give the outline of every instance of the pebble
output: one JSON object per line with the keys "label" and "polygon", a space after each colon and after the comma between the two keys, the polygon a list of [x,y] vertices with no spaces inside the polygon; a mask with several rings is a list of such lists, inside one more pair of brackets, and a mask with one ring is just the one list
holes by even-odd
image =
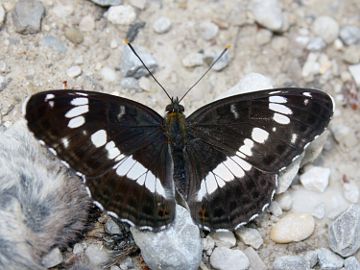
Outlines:
{"label": "pebble", "polygon": [[65,37],[70,41],[75,44],[79,44],[83,42],[84,41],[84,37],[82,33],[78,29],[74,28],[66,28],[65,33]]}
{"label": "pebble", "polygon": [[0,91],[4,90],[6,87],[8,82],[5,76],[1,76],[0,74]]}
{"label": "pebble", "polygon": [[121,80],[120,84],[123,89],[132,90],[139,90],[139,83],[137,79],[130,77],[126,77]]}
{"label": "pebble", "polygon": [[319,51],[323,50],[326,46],[326,44],[322,38],[320,37],[313,37],[315,38],[311,38],[306,47],[309,51]]}
{"label": "pebble", "polygon": [[356,64],[360,62],[360,46],[358,46],[352,45],[346,48],[345,48],[344,52],[342,55],[342,59],[346,62],[350,64]]}
{"label": "pebble", "polygon": [[130,0],[129,3],[133,6],[141,10],[144,10],[147,4],[147,0]]}
{"label": "pebble", "polygon": [[331,171],[329,168],[325,168],[317,166],[308,166],[303,174],[300,175],[300,181],[304,187],[308,190],[318,192],[324,192],[328,185]]}
{"label": "pebble", "polygon": [[270,205],[269,210],[274,216],[278,217],[282,215],[283,213],[281,208],[278,202],[277,201],[273,201]]}
{"label": "pebble", "polygon": [[284,193],[277,196],[277,201],[282,210],[287,211],[289,211],[292,207],[292,202],[293,204],[292,198],[288,193]]}
{"label": "pebble", "polygon": [[275,225],[273,225],[270,233],[270,237],[274,242],[279,243],[285,243],[296,242],[301,241],[309,237],[314,232],[315,226],[315,222],[313,217],[309,214],[294,213],[290,213],[285,216],[278,221]]}
{"label": "pebble", "polygon": [[150,269],[157,269],[168,270],[172,269],[183,270],[197,270],[200,264],[202,256],[202,241],[201,241],[199,228],[193,222],[189,212],[184,208],[176,204],[176,215],[174,223],[167,229],[156,233],[137,230],[135,227],[131,227],[131,231],[136,244],[140,249],[144,260]]}
{"label": "pebble", "polygon": [[55,266],[63,262],[63,257],[59,248],[54,248],[47,254],[42,258],[42,265],[46,267],[46,268],[50,268]]}
{"label": "pebble", "polygon": [[241,228],[235,231],[235,234],[239,237],[242,242],[256,249],[260,249],[258,248],[263,244],[263,240],[258,230],[256,229],[244,227]]}
{"label": "pebble", "polygon": [[304,154],[301,155],[301,156],[294,161],[283,171],[281,171],[278,179],[279,185],[276,192],[277,194],[281,194],[288,190],[288,189],[297,175],[300,168],[301,163],[304,156]]}
{"label": "pebble", "polygon": [[6,12],[2,5],[0,3],[0,28],[1,28],[5,20]]}
{"label": "pebble", "polygon": [[320,73],[320,65],[317,60],[318,60],[319,55],[315,53],[309,53],[308,57],[307,57],[306,61],[303,66],[302,71],[302,76],[304,77],[308,77],[312,75],[315,75]]}
{"label": "pebble", "polygon": [[103,79],[110,82],[113,82],[117,80],[117,75],[114,69],[113,69],[109,67],[103,67],[100,71],[100,73]]}
{"label": "pebble", "polygon": [[[221,54],[222,50],[210,49],[207,50],[206,49],[203,56],[203,60],[209,65],[211,65],[214,60]],[[230,56],[229,51],[222,56],[212,68],[212,70],[219,71],[220,71],[227,67],[230,62]]]}
{"label": "pebble", "polygon": [[182,63],[184,66],[190,68],[190,67],[194,67],[203,65],[204,61],[203,58],[203,54],[199,53],[191,53],[189,54],[183,58]]}
{"label": "pebble", "polygon": [[333,126],[332,125],[331,129],[336,140],[338,142],[348,148],[350,148],[355,146],[358,144],[358,140],[353,129],[349,127],[342,124],[338,124]]}
{"label": "pebble", "polygon": [[346,26],[341,27],[340,32],[340,38],[347,46],[360,43],[360,27],[358,27],[350,25],[346,25]]}
{"label": "pebble", "polygon": [[107,233],[112,235],[121,234],[120,227],[118,225],[113,219],[109,218],[105,224],[104,228]]}
{"label": "pebble", "polygon": [[229,248],[234,247],[236,244],[236,239],[234,233],[230,231],[220,231],[212,234],[211,237],[215,240],[216,246],[228,247]]}
{"label": "pebble", "polygon": [[294,269],[303,270],[310,270],[305,259],[303,257],[299,256],[282,256],[276,258],[273,264],[273,270],[296,270]]}
{"label": "pebble", "polygon": [[355,64],[357,65],[351,65],[349,66],[349,70],[355,81],[358,87],[360,87],[360,64]]}
{"label": "pebble", "polygon": [[151,91],[152,79],[150,79],[146,77],[142,77],[138,80],[138,84],[139,88],[145,91]]}
{"label": "pebble", "polygon": [[317,250],[318,256],[318,257],[320,269],[324,269],[328,270],[329,269],[334,270],[341,269],[344,264],[344,262],[343,258],[342,258],[329,250],[330,249],[325,248],[321,248]]}
{"label": "pebble", "polygon": [[257,253],[252,247],[248,247],[243,251],[245,255],[246,255],[250,262],[250,269],[257,270],[266,270],[268,269],[263,261]]}
{"label": "pebble", "polygon": [[314,207],[314,208],[311,214],[316,218],[319,219],[323,219],[325,216],[326,212],[326,208],[324,203],[321,203]]}
{"label": "pebble", "polygon": [[153,29],[156,33],[161,34],[163,34],[167,32],[171,29],[172,24],[171,20],[167,17],[159,17],[153,24]]}
{"label": "pebble", "polygon": [[52,14],[53,12],[58,18],[65,19],[70,16],[74,12],[74,8],[73,6],[69,4],[70,5],[56,4],[52,10]]}
{"label": "pebble", "polygon": [[238,250],[234,250],[224,247],[219,247],[215,248],[211,256],[210,257],[210,262],[211,266],[219,270],[246,270],[249,268],[250,264],[249,260],[247,257],[242,251]]}
{"label": "pebble", "polygon": [[98,5],[103,6],[115,6],[120,5],[122,4],[122,0],[92,0],[90,1]]}
{"label": "pebble", "polygon": [[78,255],[82,254],[86,248],[87,247],[86,243],[82,242],[83,243],[76,243],[73,248],[73,254]]}
{"label": "pebble", "polygon": [[321,16],[317,18],[316,19],[312,25],[312,29],[315,34],[320,37],[328,44],[329,44],[335,41],[339,34],[339,26],[337,22],[337,21],[330,17],[326,16]]}
{"label": "pebble", "polygon": [[67,69],[66,73],[70,78],[74,78],[80,76],[82,72],[82,70],[80,66],[71,66],[71,67]]}
{"label": "pebble", "polygon": [[104,249],[102,245],[90,244],[85,251],[85,254],[88,259],[89,259],[90,263],[96,266],[101,266],[108,262],[109,258],[109,253]]}
{"label": "pebble", "polygon": [[215,242],[213,238],[209,235],[207,236],[205,237],[207,238],[202,238],[203,249],[206,253],[207,255],[211,255],[212,252],[215,246]]}
{"label": "pebble", "polygon": [[351,203],[357,203],[359,200],[359,188],[355,181],[349,180],[345,181],[347,182],[343,182],[343,193],[346,200],[347,200]]}
{"label": "pebble", "polygon": [[250,3],[250,9],[254,16],[257,23],[272,31],[280,31],[282,28],[284,20],[284,18],[279,2],[276,0],[252,0]]}
{"label": "pebble", "polygon": [[344,260],[344,264],[345,270],[360,270],[360,264],[356,257],[352,256],[350,257],[349,257]]}
{"label": "pebble", "polygon": [[63,42],[60,41],[60,40],[53,36],[45,36],[41,41],[41,45],[52,49],[60,53],[64,53],[68,50],[67,49]]}
{"label": "pebble", "polygon": [[90,32],[94,30],[95,28],[95,20],[93,16],[91,15],[85,15],[81,20],[79,24],[79,29],[82,31],[86,32]]}
{"label": "pebble", "polygon": [[136,18],[136,14],[135,10],[132,6],[128,5],[121,5],[117,6],[114,6],[110,7],[107,13],[107,19],[114,24],[121,25],[129,25],[134,22]]}
{"label": "pebble", "polygon": [[215,38],[219,31],[219,27],[217,25],[210,21],[204,21],[200,23],[199,27],[199,31],[202,38],[207,41],[211,40]]}
{"label": "pebble", "polygon": [[351,206],[331,223],[328,230],[329,237],[329,245],[332,250],[337,253],[344,257],[350,256],[354,254],[359,250],[360,246],[360,206],[356,204]]}
{"label": "pebble", "polygon": [[45,9],[41,1],[33,0],[19,0],[16,4],[14,9],[12,12],[12,17],[14,24],[16,32],[23,34],[34,34],[40,32],[41,28],[41,21],[45,13]]}
{"label": "pebble", "polygon": [[130,257],[126,257],[119,265],[120,269],[125,270],[134,268],[134,264],[132,258]]}
{"label": "pebble", "polygon": [[262,28],[264,29],[259,29],[256,34],[256,40],[259,45],[264,45],[270,42],[272,37],[272,32],[267,29]]}
{"label": "pebble", "polygon": [[308,267],[312,268],[315,267],[315,266],[318,262],[318,250],[309,250],[311,251],[307,251],[303,256],[304,259],[306,260]]}

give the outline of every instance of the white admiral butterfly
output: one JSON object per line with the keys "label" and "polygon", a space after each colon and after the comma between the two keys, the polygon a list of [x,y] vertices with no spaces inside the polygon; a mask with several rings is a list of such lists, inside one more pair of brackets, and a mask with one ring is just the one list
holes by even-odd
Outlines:
{"label": "white admiral butterfly", "polygon": [[307,144],[324,131],[333,113],[333,102],[330,96],[318,90],[295,88],[285,88],[260,91],[233,96],[216,101],[199,109],[186,118],[183,113],[184,109],[177,98],[171,98],[171,104],[166,107],[167,113],[165,119],[150,108],[131,100],[107,94],[88,91],[68,90],[46,91],[31,96],[26,106],[25,116],[30,130],[62,159],[86,179],[93,198],[115,216],[142,229],[160,230],[172,223],[175,213],[175,195],[180,195],[188,204],[193,220],[202,228],[208,230],[235,229],[253,219],[270,204],[276,188],[278,173],[303,151]]}

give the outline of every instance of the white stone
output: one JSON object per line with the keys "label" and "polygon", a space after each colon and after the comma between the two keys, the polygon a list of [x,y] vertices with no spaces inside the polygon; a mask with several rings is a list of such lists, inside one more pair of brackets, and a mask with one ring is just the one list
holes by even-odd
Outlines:
{"label": "white stone", "polygon": [[316,166],[308,166],[306,170],[301,176],[300,174],[300,181],[302,184],[307,190],[319,192],[324,192],[328,185],[331,171],[329,168],[325,168]]}
{"label": "white stone", "polygon": [[219,27],[215,24],[210,21],[203,21],[205,22],[201,22],[199,26],[199,31],[202,38],[207,41],[215,38],[219,31]]}
{"label": "white stone", "polygon": [[269,210],[274,216],[278,217],[282,215],[283,213],[281,208],[278,202],[277,201],[273,201],[270,205]]}
{"label": "white stone", "polygon": [[71,66],[71,67],[67,69],[66,73],[69,77],[74,78],[80,76],[82,72],[82,70],[80,66]]}
{"label": "white stone", "polygon": [[93,265],[98,266],[104,265],[109,259],[109,254],[101,245],[91,244],[87,247],[87,248],[85,252],[86,255],[89,260]]}
{"label": "white stone", "polygon": [[170,19],[166,17],[160,17],[154,22],[153,27],[154,31],[159,34],[162,34],[167,32],[171,29],[172,23]]}
{"label": "white stone", "polygon": [[145,9],[145,8],[147,4],[147,0],[130,0],[129,3],[133,6],[141,10]]}
{"label": "white stone", "polygon": [[0,27],[3,25],[5,18],[6,13],[5,10],[1,4],[0,5]]}
{"label": "white stone", "polygon": [[114,69],[113,69],[109,67],[103,67],[100,72],[101,75],[104,80],[111,82],[113,82],[117,80],[117,75]]}
{"label": "white stone", "polygon": [[355,256],[350,256],[352,257],[349,257],[344,260],[344,264],[345,270],[360,270],[360,263]]}
{"label": "white stone", "polygon": [[213,238],[209,235],[205,238],[202,238],[203,248],[204,252],[205,251],[207,255],[211,255],[212,252],[215,246],[215,242]]}
{"label": "white stone", "polygon": [[315,223],[314,219],[311,215],[307,214],[294,213],[290,213],[279,220],[276,224],[272,226],[270,237],[274,242],[279,243],[285,243],[296,242],[301,241],[309,237],[313,232],[315,227]]}
{"label": "white stone", "polygon": [[316,218],[321,219],[325,217],[326,213],[326,208],[324,203],[321,203],[315,207],[314,208],[312,212],[312,215]]}
{"label": "white stone", "polygon": [[315,34],[320,37],[328,44],[329,44],[335,41],[339,34],[339,26],[337,22],[337,21],[330,17],[326,16],[320,16],[315,20],[313,24],[312,29]]}
{"label": "white stone", "polygon": [[310,53],[308,56],[306,61],[302,69],[302,75],[303,77],[307,77],[313,75],[319,74],[320,72],[320,64],[318,61],[318,59],[319,55],[315,53]]}
{"label": "white stone", "polygon": [[78,255],[79,255],[84,252],[84,251],[87,247],[87,244],[84,242],[80,243],[76,243],[73,248],[73,254]]}
{"label": "white stone", "polygon": [[351,127],[341,124],[336,124],[338,125],[333,125],[332,124],[331,129],[336,140],[336,141],[342,145],[343,145],[348,148],[350,148],[354,147],[358,145],[359,141],[354,131]]}
{"label": "white stone", "polygon": [[88,32],[93,31],[95,28],[95,20],[93,16],[91,15],[85,15],[81,20],[79,24],[79,28],[81,31]]}
{"label": "white stone", "polygon": [[254,248],[257,249],[263,244],[263,240],[258,230],[251,228],[243,227],[235,231],[236,234],[241,240],[243,242],[247,245],[249,245]]}
{"label": "white stone", "polygon": [[217,246],[228,247],[234,247],[236,244],[236,239],[234,234],[230,231],[220,231],[212,234],[211,237],[214,239]]}
{"label": "white stone", "polygon": [[50,268],[55,266],[63,262],[63,257],[59,248],[54,248],[47,254],[42,258],[42,265],[46,267],[46,268]]}
{"label": "white stone", "polygon": [[52,10],[53,13],[59,18],[65,19],[71,15],[74,11],[74,7],[73,6],[69,4],[70,5],[62,4],[56,4]]}
{"label": "white stone", "polygon": [[107,13],[107,19],[114,24],[125,25],[129,25],[134,22],[136,18],[136,14],[135,10],[132,6],[128,5],[121,5],[117,6],[114,6],[110,7]]}
{"label": "white stone", "polygon": [[243,251],[245,255],[246,255],[250,262],[250,269],[255,270],[268,270],[268,269],[263,261],[256,251],[251,247],[248,247]]}
{"label": "white stone", "polygon": [[250,9],[254,16],[256,21],[260,24],[269,29],[273,31],[279,31],[282,29],[284,18],[279,2],[276,0],[252,0],[250,4]]}
{"label": "white stone", "polygon": [[347,26],[343,26],[340,31],[340,37],[343,42],[347,45],[351,45],[356,44],[360,42],[360,27],[358,27],[351,25],[345,25]]}
{"label": "white stone", "polygon": [[307,263],[305,259],[301,256],[289,255],[284,256],[276,257],[273,264],[272,270],[308,270]]}
{"label": "white stone", "polygon": [[330,249],[325,248],[321,248],[316,252],[318,252],[318,256],[320,269],[335,269],[333,270],[339,269],[343,266],[344,262],[343,258],[342,258],[329,250]]}
{"label": "white stone", "polygon": [[277,189],[276,193],[279,194],[283,193],[288,190],[288,189],[291,185],[295,177],[297,176],[304,154],[303,154],[300,156],[286,168],[286,170],[280,172],[279,179],[278,178],[279,185]]}
{"label": "white stone", "polygon": [[357,203],[359,200],[359,188],[355,181],[348,180],[344,182],[343,183],[343,192],[345,199],[346,199],[351,203]]}
{"label": "white stone", "polygon": [[250,264],[249,260],[243,252],[239,250],[234,250],[224,247],[216,247],[210,258],[210,263],[213,268],[220,270],[245,270],[249,268]]}
{"label": "white stone", "polygon": [[194,67],[203,65],[204,61],[203,60],[203,54],[199,53],[191,53],[184,58],[183,57],[182,64],[186,67]]}
{"label": "white stone", "polygon": [[356,83],[359,88],[360,86],[360,64],[355,64],[357,65],[351,65],[349,66],[349,70]]}
{"label": "white stone", "polygon": [[292,202],[293,204],[292,197],[287,193],[283,193],[283,194],[278,195],[276,199],[280,206],[282,210],[287,211],[289,211],[292,207]]}

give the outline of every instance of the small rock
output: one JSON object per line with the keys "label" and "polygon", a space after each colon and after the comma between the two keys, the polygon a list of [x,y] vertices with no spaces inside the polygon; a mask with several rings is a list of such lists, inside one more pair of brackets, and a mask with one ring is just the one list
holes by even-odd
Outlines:
{"label": "small rock", "polygon": [[[209,49],[204,52],[203,59],[208,65],[211,65],[217,58],[221,53],[222,51],[214,49]],[[220,71],[227,67],[230,62],[230,57],[229,52],[226,52],[216,63],[212,68],[212,69],[216,71]]]}
{"label": "small rock", "polygon": [[304,64],[302,71],[302,76],[304,77],[308,77],[311,75],[315,75],[320,73],[320,65],[317,60],[318,60],[319,55],[314,53],[310,53],[307,58],[306,62]]}
{"label": "small rock", "polygon": [[125,77],[127,78],[122,79],[120,83],[121,87],[128,90],[139,90],[139,84],[137,79],[130,77]]}
{"label": "small rock", "polygon": [[351,45],[360,43],[360,28],[355,26],[350,25],[346,25],[346,26],[341,27],[340,32],[340,39],[347,45]]}
{"label": "small rock", "polygon": [[279,220],[276,224],[272,226],[270,238],[277,243],[287,243],[301,241],[309,237],[313,233],[315,226],[315,222],[313,217],[308,214],[290,213]]}
{"label": "small rock", "polygon": [[344,257],[347,257],[355,254],[360,247],[360,206],[355,204],[350,206],[347,210],[338,217],[337,217],[335,221],[330,224],[328,232],[329,236],[329,245],[332,250],[337,253]]}
{"label": "small rock", "polygon": [[65,53],[67,50],[66,46],[60,40],[53,36],[45,36],[41,41],[41,45],[47,47],[48,47],[60,53]]}
{"label": "small rock", "polygon": [[276,51],[280,53],[284,53],[288,50],[289,44],[289,39],[283,36],[276,36],[272,39],[271,46],[275,51]]}
{"label": "small rock", "polygon": [[250,9],[254,16],[256,21],[261,25],[270,30],[275,31],[280,31],[282,28],[284,20],[284,18],[279,2],[276,0],[252,0],[250,4]]}
{"label": "small rock", "polygon": [[263,244],[263,240],[258,230],[251,228],[243,227],[235,231],[236,234],[241,240],[243,242],[247,245],[249,245],[254,248],[257,249]]}
{"label": "small rock", "polygon": [[203,39],[208,41],[215,38],[219,31],[219,27],[215,24],[210,21],[203,21],[205,22],[201,22],[199,26],[199,30],[200,34]]}
{"label": "small rock", "polygon": [[131,0],[129,1],[131,5],[141,10],[144,10],[146,6],[147,2],[147,0]]}
{"label": "small rock", "polygon": [[104,228],[107,233],[112,235],[121,234],[120,227],[118,225],[113,219],[109,218],[105,224]]}
{"label": "small rock", "polygon": [[160,17],[154,22],[153,27],[154,31],[159,34],[162,34],[167,32],[171,29],[172,23],[170,19],[166,17]]}
{"label": "small rock", "polygon": [[300,174],[300,181],[302,184],[307,190],[319,192],[324,192],[328,185],[329,181],[330,174],[331,172],[329,168],[325,168],[316,166],[309,166],[306,170],[301,176]]}
{"label": "small rock", "polygon": [[133,227],[131,229],[135,242],[140,249],[144,260],[150,269],[156,269],[169,270],[173,269],[182,270],[197,270],[200,264],[202,256],[202,244],[199,229],[193,222],[189,212],[184,208],[178,205],[176,207],[176,215],[174,223],[167,229],[156,233],[140,231]]}
{"label": "small rock", "polygon": [[344,260],[339,256],[330,251],[329,249],[325,248],[320,248],[318,251],[318,257],[319,261],[320,269],[329,269],[334,270],[341,269],[344,263]]}
{"label": "small rock", "polygon": [[299,256],[282,256],[276,258],[273,264],[273,270],[296,270],[294,269],[303,270],[309,270],[311,269],[307,266],[307,262],[306,261],[303,257]]}
{"label": "small rock", "polygon": [[42,265],[46,267],[46,268],[50,268],[55,266],[63,262],[63,257],[61,253],[59,248],[54,248],[47,254],[42,258]]}
{"label": "small rock", "polygon": [[270,42],[272,37],[272,32],[266,29],[260,29],[256,34],[256,40],[259,45],[264,45]]}
{"label": "small rock", "polygon": [[6,77],[0,75],[0,92],[6,88],[8,82],[6,78]]}
{"label": "small rock", "polygon": [[95,28],[95,20],[93,16],[91,15],[85,15],[81,20],[79,24],[79,29],[82,31],[86,32],[90,32],[94,30]]}
{"label": "small rock", "polygon": [[232,231],[220,231],[212,234],[212,238],[214,239],[217,246],[228,247],[228,248],[233,247],[236,245],[236,239]]}
{"label": "small rock", "polygon": [[86,243],[76,243],[73,248],[73,254],[77,255],[81,255],[79,254],[83,253],[87,246]]}
{"label": "small rock", "polygon": [[326,44],[323,39],[319,37],[315,37],[315,38],[310,39],[309,43],[307,44],[306,48],[311,51],[320,51],[326,47]]}
{"label": "small rock", "polygon": [[[123,270],[123,269],[115,265],[112,265],[110,268],[110,270]],[[126,270],[129,268],[123,268]]]}
{"label": "small rock", "polygon": [[129,25],[135,21],[136,17],[136,13],[133,7],[128,5],[120,5],[118,6],[114,6],[110,7],[107,13],[107,19],[114,24],[123,25]]}
{"label": "small rock", "polygon": [[345,199],[346,199],[350,202],[355,204],[356,203],[358,202],[359,198],[359,188],[355,181],[348,180],[347,181],[343,183],[343,191]]}
{"label": "small rock", "polygon": [[101,75],[103,79],[107,81],[112,82],[117,80],[117,75],[114,69],[113,69],[109,67],[103,67],[100,72]]}
{"label": "small rock", "polygon": [[349,66],[349,70],[355,81],[358,87],[360,87],[360,64],[355,64],[357,65],[351,65]]}
{"label": "small rock", "polygon": [[332,126],[331,129],[336,140],[336,141],[345,146],[349,148],[356,146],[358,144],[358,140],[356,136],[354,131],[349,127],[342,124],[337,124],[336,126]]}
{"label": "small rock", "polygon": [[312,215],[316,218],[321,219],[325,217],[326,211],[325,204],[323,203],[321,203],[314,207],[314,208],[312,212]]}
{"label": "small rock", "polygon": [[66,28],[65,33],[65,37],[70,41],[75,44],[79,44],[83,42],[84,38],[82,34],[78,29],[72,28]]}
{"label": "small rock", "polygon": [[303,154],[300,156],[288,166],[285,170],[280,172],[279,179],[279,185],[276,192],[278,194],[284,193],[290,186],[297,175],[300,168],[301,163],[304,156],[304,154]]}
{"label": "small rock", "polygon": [[67,69],[66,73],[69,77],[74,78],[79,76],[80,74],[81,76],[82,70],[80,66],[71,66],[71,67]]}
{"label": "small rock", "polygon": [[122,4],[122,0],[89,0],[92,2],[98,5],[103,6],[115,6],[120,5]]}
{"label": "small rock", "polygon": [[138,80],[138,84],[140,88],[141,89],[145,91],[150,91],[151,89],[151,82],[153,81],[146,77],[142,77]]}
{"label": "small rock", "polygon": [[326,16],[320,16],[315,20],[313,24],[312,29],[315,34],[320,37],[328,44],[329,44],[335,41],[339,34],[339,26],[337,22],[337,21],[330,17]]}
{"label": "small rock", "polygon": [[203,65],[204,61],[203,60],[203,54],[199,53],[192,53],[188,55],[182,60],[182,64],[186,67],[194,67]]}
{"label": "small rock", "polygon": [[57,17],[61,19],[65,19],[71,15],[74,11],[74,7],[70,4],[66,5],[60,4],[56,4],[52,10],[52,14],[53,12]]}
{"label": "small rock", "polygon": [[6,12],[2,5],[0,3],[0,28],[1,28],[5,20],[6,14]]}
{"label": "small rock", "polygon": [[352,256],[350,257],[349,257],[344,260],[344,264],[345,270],[360,270],[360,264],[358,260],[357,261],[356,257]]}
{"label": "small rock", "polygon": [[268,269],[263,261],[260,257],[252,247],[248,247],[243,251],[250,262],[250,269],[257,270],[266,270]]}
{"label": "small rock", "polygon": [[210,262],[211,266],[219,270],[246,270],[249,268],[250,264],[249,260],[243,252],[239,250],[234,250],[224,247],[218,247],[216,248],[215,248],[211,256],[210,257]]}
{"label": "small rock", "polygon": [[282,215],[283,213],[281,208],[277,201],[273,201],[270,205],[269,210],[274,216],[278,217]]}
{"label": "small rock", "polygon": [[318,250],[310,250],[305,253],[303,257],[306,261],[309,268],[313,268],[318,262]]}
{"label": "small rock", "polygon": [[203,250],[205,251],[207,255],[211,255],[212,252],[215,246],[215,242],[213,238],[212,237],[208,235],[207,237],[202,239],[203,246]]}
{"label": "small rock", "polygon": [[282,210],[287,211],[289,211],[292,207],[292,202],[293,204],[292,198],[288,193],[284,193],[278,196],[277,197],[277,201]]}
{"label": "small rock", "polygon": [[[122,56],[120,68],[122,72],[125,77],[133,77],[138,79],[139,78],[146,75],[149,75],[147,71],[139,60],[130,49],[128,46],[124,46],[122,54]],[[157,67],[158,66],[156,61],[151,54],[147,53],[144,48],[138,47],[136,45],[136,50],[138,54],[143,61],[150,70],[152,72],[154,72]]]}
{"label": "small rock", "polygon": [[119,265],[119,266],[121,270],[125,270],[134,268],[134,264],[132,258],[130,257],[126,257]]}
{"label": "small rock", "polygon": [[328,137],[330,133],[327,129],[325,131],[312,141],[305,150],[305,154],[302,160],[301,159],[301,163],[300,167],[302,167],[307,164],[313,162],[321,153],[324,147],[324,146],[328,141]]}
{"label": "small rock", "polygon": [[41,28],[41,21],[45,13],[45,9],[41,1],[33,0],[19,0],[16,5],[12,13],[12,17],[14,24],[16,32],[23,34],[34,34],[40,32]]}
{"label": "small rock", "polygon": [[102,266],[107,263],[109,259],[109,255],[107,251],[101,245],[91,244],[87,247],[85,253],[91,264],[95,265],[96,266]]}
{"label": "small rock", "polygon": [[360,62],[360,46],[357,46],[353,45],[346,48],[345,49],[343,54],[342,55],[342,59],[346,62],[350,64],[356,64]]}
{"label": "small rock", "polygon": [[0,73],[8,73],[10,70],[7,65],[5,61],[0,60]]}

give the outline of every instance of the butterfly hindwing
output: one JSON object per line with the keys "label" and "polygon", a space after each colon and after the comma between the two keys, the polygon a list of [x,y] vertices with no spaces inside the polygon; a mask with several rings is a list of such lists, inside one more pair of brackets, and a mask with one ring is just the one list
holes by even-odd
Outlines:
{"label": "butterfly hindwing", "polygon": [[193,178],[190,182],[191,186],[190,191],[187,196],[193,219],[202,226],[209,229],[230,229],[247,222],[259,213],[269,204],[276,188],[276,181],[278,172],[290,164],[293,159],[301,153],[306,145],[323,132],[333,114],[333,103],[329,95],[317,90],[290,88],[266,90],[234,96],[216,101],[203,107],[196,111],[187,118],[187,127],[189,138],[186,148],[188,159],[186,166],[189,172],[194,170],[198,171],[196,175],[189,173]]}
{"label": "butterfly hindwing", "polygon": [[105,94],[87,91],[67,90],[58,90],[38,93],[32,96],[27,103],[25,115],[29,128],[37,138],[45,142],[47,146],[55,150],[58,156],[86,178],[88,186],[94,199],[102,204],[108,211],[113,211],[123,219],[142,228],[160,229],[171,223],[174,217],[175,208],[174,191],[171,168],[172,163],[168,145],[162,129],[163,118],[148,107],[127,99]]}

